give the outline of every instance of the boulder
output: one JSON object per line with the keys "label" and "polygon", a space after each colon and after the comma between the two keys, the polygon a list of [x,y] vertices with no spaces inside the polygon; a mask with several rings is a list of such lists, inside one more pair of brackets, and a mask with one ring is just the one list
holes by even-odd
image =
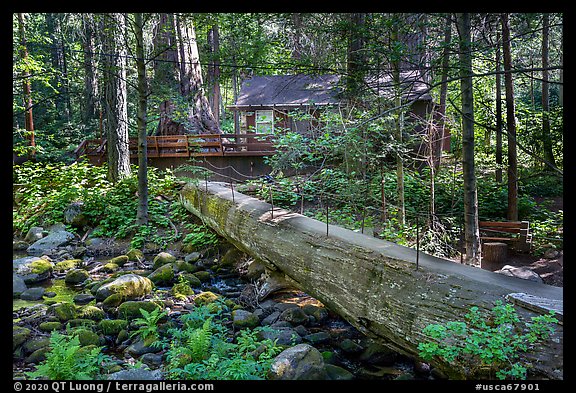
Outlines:
{"label": "boulder", "polygon": [[260,340],[264,340],[269,339],[274,342],[275,340],[278,345],[282,345],[289,346],[302,343],[302,339],[298,333],[294,329],[287,327],[274,327],[276,328],[265,329],[258,331],[257,335]]}
{"label": "boulder", "polygon": [[286,321],[295,326],[297,325],[306,324],[309,320],[308,315],[299,307],[292,307],[283,311],[280,315],[280,320]]}
{"label": "boulder", "polygon": [[15,349],[22,344],[27,341],[31,334],[31,330],[25,327],[14,325],[13,328],[13,350]]}
{"label": "boulder", "polygon": [[167,264],[175,262],[177,258],[171,254],[167,252],[159,252],[153,260],[153,269],[157,269],[161,266]]}
{"label": "boulder", "polygon": [[151,312],[157,309],[162,308],[154,302],[150,301],[127,301],[118,306],[118,313],[119,317],[129,320],[136,318],[141,318],[143,314],[139,311],[142,309],[146,310],[147,312]]}
{"label": "boulder", "polygon": [[495,273],[503,274],[509,276],[515,277],[539,283],[543,283],[543,279],[537,273],[530,269],[523,267],[514,267],[510,265],[506,265],[499,270],[495,271]]}
{"label": "boulder", "polygon": [[25,300],[33,301],[40,300],[42,299],[45,292],[45,288],[41,287],[33,287],[35,288],[30,288],[21,293],[20,298],[20,299]]}
{"label": "boulder", "polygon": [[27,250],[28,254],[33,255],[40,255],[45,254],[54,249],[61,246],[65,245],[73,239],[75,235],[67,231],[66,231],[63,225],[53,225],[49,230],[49,234],[46,236],[36,241],[29,246]]}
{"label": "boulder", "polygon": [[152,281],[155,285],[160,286],[168,286],[172,284],[175,276],[174,268],[171,263],[162,265],[156,269],[148,275],[148,279]]}
{"label": "boulder", "polygon": [[23,292],[27,290],[27,288],[26,284],[23,279],[23,278],[16,274],[13,274],[13,296],[14,298],[20,296]]}
{"label": "boulder", "polygon": [[67,272],[65,278],[65,283],[69,284],[74,285],[80,284],[87,280],[90,276],[88,272],[86,270],[80,269],[72,269]]}
{"label": "boulder", "polygon": [[43,281],[49,278],[53,270],[53,264],[48,260],[36,257],[25,257],[13,261],[13,270],[23,279],[26,284],[31,284]]}
{"label": "boulder", "polygon": [[64,218],[64,222],[71,225],[75,227],[81,228],[88,225],[88,219],[83,212],[83,202],[80,201],[72,202],[72,203],[66,207],[63,213]]}
{"label": "boulder", "polygon": [[299,344],[281,352],[274,360],[268,373],[268,378],[274,380],[324,380],[328,378],[328,374],[326,370],[323,358],[320,352],[315,348],[307,344]]}
{"label": "boulder", "polygon": [[259,319],[257,315],[246,310],[238,309],[232,312],[233,325],[238,328],[253,328],[259,325]]}
{"label": "boulder", "polygon": [[103,300],[113,294],[119,294],[125,299],[131,300],[143,297],[152,291],[153,283],[149,278],[140,276],[140,275],[130,273],[121,276],[110,282],[99,287],[96,291],[95,295],[97,300]]}
{"label": "boulder", "polygon": [[44,229],[41,227],[31,227],[28,231],[24,239],[25,242],[30,244],[35,242],[41,239],[44,235],[43,236]]}
{"label": "boulder", "polygon": [[162,380],[163,378],[162,371],[158,369],[159,370],[147,370],[143,368],[134,368],[116,372],[109,375],[107,377],[108,380]]}
{"label": "boulder", "polygon": [[61,261],[55,264],[54,269],[54,270],[58,272],[62,272],[70,270],[75,268],[82,263],[82,259],[69,259]]}
{"label": "boulder", "polygon": [[143,252],[141,250],[137,249],[131,249],[126,253],[126,257],[127,255],[129,261],[135,261],[133,262],[140,261],[144,261],[145,257]]}

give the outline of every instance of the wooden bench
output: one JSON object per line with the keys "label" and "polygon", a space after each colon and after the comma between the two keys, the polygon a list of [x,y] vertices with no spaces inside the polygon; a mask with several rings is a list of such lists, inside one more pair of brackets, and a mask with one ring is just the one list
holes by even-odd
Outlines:
{"label": "wooden bench", "polygon": [[503,242],[508,244],[517,251],[524,252],[529,252],[531,247],[532,240],[532,236],[529,231],[529,221],[507,221],[503,222],[483,221],[479,221],[480,238],[482,242]]}

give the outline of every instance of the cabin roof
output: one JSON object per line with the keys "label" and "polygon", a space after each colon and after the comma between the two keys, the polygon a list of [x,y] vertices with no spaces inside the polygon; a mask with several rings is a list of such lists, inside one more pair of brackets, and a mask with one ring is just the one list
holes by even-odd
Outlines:
{"label": "cabin roof", "polygon": [[[297,75],[276,75],[254,76],[243,81],[236,103],[228,108],[239,109],[255,107],[296,107],[306,105],[324,106],[342,104],[340,80],[341,76],[332,74],[320,75],[295,74]],[[427,86],[422,80],[419,71],[403,71],[401,75],[401,85],[404,100],[431,100],[432,98],[427,92]],[[395,92],[393,79],[389,73],[374,77],[366,78],[366,84],[374,93],[385,98],[393,98]]]}

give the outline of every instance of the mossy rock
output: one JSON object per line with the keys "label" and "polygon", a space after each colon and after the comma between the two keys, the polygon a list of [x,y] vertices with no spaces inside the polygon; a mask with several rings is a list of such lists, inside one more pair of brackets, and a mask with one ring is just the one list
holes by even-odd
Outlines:
{"label": "mossy rock", "polygon": [[90,277],[89,273],[85,270],[81,269],[72,269],[67,272],[65,278],[65,283],[74,285],[83,283],[85,281]]}
{"label": "mossy rock", "polygon": [[67,320],[67,325],[70,325],[70,327],[76,327],[93,328],[96,326],[96,322],[94,320],[82,318],[76,318],[68,321]]}
{"label": "mossy rock", "polygon": [[118,307],[125,299],[124,298],[121,294],[116,293],[109,296],[103,301],[103,308],[107,309],[112,308]]}
{"label": "mossy rock", "polygon": [[183,282],[187,284],[192,288],[196,288],[200,287],[202,283],[201,283],[200,279],[193,274],[191,273],[181,273],[178,277]]}
{"label": "mossy rock", "polygon": [[179,272],[193,273],[201,269],[197,266],[191,263],[187,262],[183,260],[177,260],[173,265],[176,271]]}
{"label": "mossy rock", "polygon": [[46,358],[47,353],[51,351],[49,347],[43,347],[38,349],[33,352],[27,357],[24,360],[25,363],[32,364],[38,364],[45,360]]}
{"label": "mossy rock", "polygon": [[115,264],[120,267],[124,265],[125,263],[129,261],[129,259],[128,255],[120,255],[109,260],[109,263],[111,263]]}
{"label": "mossy rock", "polygon": [[105,272],[112,273],[118,271],[119,267],[117,264],[110,262],[109,262],[105,264],[101,270]]}
{"label": "mossy rock", "polygon": [[145,255],[144,254],[141,250],[137,249],[131,249],[127,252],[126,256],[127,256],[129,261],[135,261],[133,262],[142,261],[145,259]]}
{"label": "mossy rock", "polygon": [[53,270],[53,265],[51,262],[44,259],[39,259],[30,263],[30,267],[31,273],[40,275],[41,276],[47,273],[51,273]]}
{"label": "mossy rock", "polygon": [[117,345],[122,343],[130,338],[130,333],[126,330],[128,329],[122,329],[118,334],[115,342]]}
{"label": "mossy rock", "polygon": [[118,319],[104,319],[99,322],[98,327],[101,332],[106,335],[117,335],[123,330],[127,328],[128,324],[128,320]]}
{"label": "mossy rock", "polygon": [[125,274],[117,278],[112,281],[98,287],[94,294],[95,294],[97,300],[103,300],[114,293],[121,294],[126,299],[130,300],[140,298],[150,293],[153,287],[153,282],[148,278],[136,274],[130,273],[129,274]]}
{"label": "mossy rock", "polygon": [[93,349],[99,348],[98,347],[98,345],[92,344],[88,344],[90,345],[81,346],[76,353],[77,356],[81,358],[81,357],[85,356],[89,356]]}
{"label": "mossy rock", "polygon": [[232,312],[233,326],[240,328],[253,328],[259,325],[259,320],[258,316],[246,310],[241,309],[237,309]]}
{"label": "mossy rock", "polygon": [[77,318],[77,312],[76,307],[73,303],[69,302],[65,302],[54,305],[53,312],[60,321],[66,321]]}
{"label": "mossy rock", "polygon": [[39,330],[46,332],[53,332],[51,331],[61,330],[63,325],[59,322],[43,322],[39,324]]}
{"label": "mossy rock", "polygon": [[188,254],[193,253],[198,251],[198,247],[196,245],[189,243],[185,243],[181,245],[180,251],[186,254]]}
{"label": "mossy rock", "polygon": [[176,284],[172,287],[171,292],[174,295],[178,295],[189,296],[194,294],[194,292],[192,288],[187,283],[183,282]]}
{"label": "mossy rock", "polygon": [[208,282],[211,280],[212,276],[209,272],[202,270],[194,273],[193,274],[202,282]]}
{"label": "mossy rock", "polygon": [[50,343],[50,338],[45,336],[38,336],[32,338],[28,340],[22,345],[23,349],[26,354],[30,354],[39,349],[49,347]]}
{"label": "mossy rock", "polygon": [[56,263],[53,269],[54,271],[61,272],[67,271],[75,268],[82,263],[82,259],[69,259]]}
{"label": "mossy rock", "polygon": [[178,259],[177,258],[171,254],[167,252],[159,252],[153,260],[153,269],[155,270],[164,265],[169,264],[174,262]]}
{"label": "mossy rock", "polygon": [[155,285],[160,286],[168,286],[172,284],[174,280],[175,274],[174,268],[172,264],[166,264],[159,267],[152,272],[147,278],[151,280]]}
{"label": "mossy rock", "polygon": [[74,335],[78,336],[80,344],[82,347],[91,345],[98,346],[100,343],[100,339],[98,335],[94,332],[90,330],[81,328],[74,331]]}
{"label": "mossy rock", "polygon": [[209,291],[205,291],[198,294],[194,299],[195,304],[199,306],[203,305],[207,305],[215,302],[221,298],[221,296],[219,295]]}
{"label": "mossy rock", "polygon": [[103,319],[106,317],[106,313],[100,308],[95,306],[89,305],[85,305],[87,306],[82,307],[79,312],[79,317],[82,318],[98,321]]}
{"label": "mossy rock", "polygon": [[131,319],[143,317],[139,309],[143,309],[149,312],[151,312],[156,309],[162,309],[159,305],[154,302],[148,301],[126,301],[120,305],[118,309],[118,313],[119,317],[127,319]]}
{"label": "mossy rock", "polygon": [[219,264],[222,266],[229,267],[233,266],[244,256],[243,252],[234,247],[228,250],[224,255],[221,260]]}
{"label": "mossy rock", "polygon": [[18,325],[14,326],[13,327],[13,350],[14,350],[19,346],[25,342],[30,336],[31,334],[31,330],[25,327],[17,326]]}

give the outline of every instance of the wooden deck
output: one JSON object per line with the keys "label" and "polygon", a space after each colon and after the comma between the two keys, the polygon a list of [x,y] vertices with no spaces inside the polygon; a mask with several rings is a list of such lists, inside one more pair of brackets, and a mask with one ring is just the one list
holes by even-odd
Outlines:
{"label": "wooden deck", "polygon": [[[214,156],[219,157],[233,156],[248,157],[260,157],[274,154],[275,150],[271,139],[272,135],[250,133],[252,134],[216,134],[156,136],[147,136],[147,152],[148,158],[166,158],[181,157],[185,158]],[[74,152],[77,160],[85,156],[92,164],[100,165],[107,160],[106,139],[89,139],[83,141]],[[136,159],[138,153],[137,138],[129,138],[130,159]]]}

